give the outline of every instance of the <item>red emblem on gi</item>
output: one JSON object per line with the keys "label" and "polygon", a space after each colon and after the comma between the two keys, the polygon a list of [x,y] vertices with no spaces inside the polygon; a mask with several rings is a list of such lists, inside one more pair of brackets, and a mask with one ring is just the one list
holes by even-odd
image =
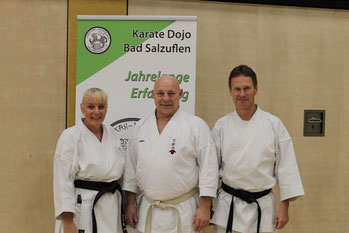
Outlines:
{"label": "red emblem on gi", "polygon": [[172,156],[175,152],[176,154],[176,151],[172,149],[169,151],[171,154]]}
{"label": "red emblem on gi", "polygon": [[172,139],[171,147],[169,152],[172,154],[170,155],[174,155],[176,153],[175,148],[176,139]]}

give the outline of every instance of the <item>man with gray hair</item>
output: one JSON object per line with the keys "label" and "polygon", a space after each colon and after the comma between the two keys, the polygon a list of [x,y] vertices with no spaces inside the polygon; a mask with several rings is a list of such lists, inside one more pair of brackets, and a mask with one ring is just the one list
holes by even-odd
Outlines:
{"label": "man with gray hair", "polygon": [[[126,217],[127,223],[141,232],[150,233],[168,233],[178,232],[188,233],[197,232],[209,225],[211,201],[216,195],[218,179],[218,165],[215,147],[207,124],[200,118],[185,112],[179,107],[179,102],[182,97],[183,91],[179,86],[178,82],[173,76],[162,76],[155,82],[152,94],[155,102],[156,108],[153,114],[140,120],[135,127],[129,142],[127,159],[125,168],[123,189],[127,192]],[[137,214],[135,199],[136,194],[139,190],[145,193]]]}

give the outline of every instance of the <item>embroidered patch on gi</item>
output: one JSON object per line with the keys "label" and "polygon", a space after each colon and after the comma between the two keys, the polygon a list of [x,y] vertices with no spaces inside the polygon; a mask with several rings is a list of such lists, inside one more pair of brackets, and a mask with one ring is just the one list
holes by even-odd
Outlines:
{"label": "embroidered patch on gi", "polygon": [[78,233],[85,233],[85,230],[84,229],[80,229],[79,228]]}
{"label": "embroidered patch on gi", "polygon": [[80,194],[78,194],[77,197],[77,204],[81,204],[82,203],[82,199]]}
{"label": "embroidered patch on gi", "polygon": [[170,155],[174,156],[176,153],[176,139],[174,138],[173,137],[169,152]]}

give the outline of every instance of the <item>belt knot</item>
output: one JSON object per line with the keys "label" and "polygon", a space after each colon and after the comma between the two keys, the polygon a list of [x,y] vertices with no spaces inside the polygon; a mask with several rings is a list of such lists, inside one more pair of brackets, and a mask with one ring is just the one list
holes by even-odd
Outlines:
{"label": "belt knot", "polygon": [[160,210],[164,210],[169,207],[169,205],[164,203],[160,200],[156,200],[158,201],[154,201],[153,205],[156,207],[162,209]]}
{"label": "belt knot", "polygon": [[153,200],[149,198],[145,195],[144,197],[150,204],[150,205],[147,211],[145,227],[144,233],[151,233],[152,227],[152,211],[153,207],[159,208],[162,210],[164,210],[168,208],[172,208],[175,212],[178,220],[177,221],[177,233],[182,233],[181,221],[178,209],[177,210],[176,205],[185,201],[192,197],[199,192],[197,188],[194,188],[187,193],[186,193],[176,198],[175,198],[168,200]]}

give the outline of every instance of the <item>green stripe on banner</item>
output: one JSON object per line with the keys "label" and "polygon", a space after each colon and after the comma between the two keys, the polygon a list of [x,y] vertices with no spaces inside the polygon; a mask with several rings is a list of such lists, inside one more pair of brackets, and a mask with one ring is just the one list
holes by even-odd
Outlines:
{"label": "green stripe on banner", "polygon": [[[98,20],[78,20],[77,39],[77,70],[76,85],[77,85],[84,81],[125,54],[123,50],[125,42],[133,46],[137,46],[147,40],[149,38],[133,38],[133,30],[153,32],[162,30],[176,21],[172,20]],[[109,49],[100,54],[94,54],[88,51],[85,45],[84,41],[86,33],[93,27],[101,27],[106,29],[111,34],[111,43]]]}

